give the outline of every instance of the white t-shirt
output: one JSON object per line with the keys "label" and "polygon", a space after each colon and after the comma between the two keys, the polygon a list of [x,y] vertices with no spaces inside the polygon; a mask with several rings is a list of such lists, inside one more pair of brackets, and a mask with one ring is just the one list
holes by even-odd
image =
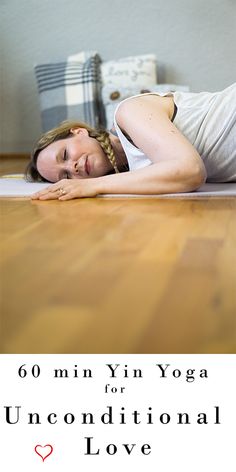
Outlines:
{"label": "white t-shirt", "polygon": [[[175,125],[179,130],[193,145],[200,155],[206,168],[208,182],[236,182],[236,83],[222,91],[213,93],[207,92],[195,93],[183,92],[155,93],[153,95],[168,96],[173,96],[177,108],[177,112],[173,121]],[[151,165],[152,161],[139,149],[132,144],[125,136],[117,124],[116,119],[116,113],[121,103],[132,98],[131,97],[124,100],[117,106],[114,116],[114,126],[125,152],[128,162],[130,171]],[[134,96],[142,96],[143,94]]]}

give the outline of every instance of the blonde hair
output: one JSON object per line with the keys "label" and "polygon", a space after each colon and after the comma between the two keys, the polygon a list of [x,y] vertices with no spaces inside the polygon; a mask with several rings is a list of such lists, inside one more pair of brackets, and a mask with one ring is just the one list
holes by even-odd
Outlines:
{"label": "blonde hair", "polygon": [[72,137],[71,129],[76,128],[84,128],[88,130],[89,136],[96,139],[99,143],[112,165],[116,173],[119,173],[113,148],[112,147],[108,131],[101,129],[97,129],[97,130],[82,122],[74,121],[64,121],[56,127],[42,135],[36,144],[34,149],[31,155],[30,161],[26,168],[25,173],[25,180],[33,182],[46,182],[48,181],[39,174],[37,167],[37,159],[40,152],[49,145],[54,142],[64,138]]}

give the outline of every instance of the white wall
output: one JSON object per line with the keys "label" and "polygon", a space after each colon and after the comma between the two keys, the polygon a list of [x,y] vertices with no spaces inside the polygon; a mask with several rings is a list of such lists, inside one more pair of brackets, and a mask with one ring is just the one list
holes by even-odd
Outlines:
{"label": "white wall", "polygon": [[37,63],[63,59],[68,55],[84,50],[96,49],[104,61],[129,55],[153,52],[157,55],[160,74],[158,81],[189,85],[192,91],[208,90],[213,91],[221,89],[236,81],[236,0],[76,0],[0,0],[0,45],[1,49],[0,66],[1,90],[0,88],[1,130],[0,152],[30,152],[33,143],[41,133],[40,112],[33,66]]}

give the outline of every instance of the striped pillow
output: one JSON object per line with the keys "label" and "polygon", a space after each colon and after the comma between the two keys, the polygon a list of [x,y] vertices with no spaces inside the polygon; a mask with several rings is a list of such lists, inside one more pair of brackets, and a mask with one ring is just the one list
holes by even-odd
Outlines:
{"label": "striped pillow", "polygon": [[68,57],[66,61],[54,63],[39,64],[35,66],[35,72],[39,95],[43,133],[55,127],[63,120],[76,120],[84,122],[94,127],[98,127],[103,121],[100,93],[101,84],[100,81],[100,66],[101,60],[98,54],[92,50],[74,55]]}

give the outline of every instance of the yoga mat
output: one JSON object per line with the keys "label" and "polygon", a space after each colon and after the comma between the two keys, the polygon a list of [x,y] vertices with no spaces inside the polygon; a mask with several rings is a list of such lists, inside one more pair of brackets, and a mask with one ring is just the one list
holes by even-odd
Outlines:
{"label": "yoga mat", "polygon": [[[126,194],[109,194],[99,195],[98,198],[107,198],[105,197],[114,198],[163,198],[191,198],[214,197],[221,197],[236,196],[236,182],[234,183],[206,183],[196,191],[185,193],[164,194],[158,195],[148,195]],[[0,197],[30,197],[34,193],[50,185],[47,183],[31,183],[27,182],[23,179],[22,174],[11,174],[0,178]]]}
{"label": "yoga mat", "polygon": [[29,197],[34,193],[40,190],[49,186],[49,183],[31,183],[25,181],[22,174],[9,174],[0,178],[0,197]]}
{"label": "yoga mat", "polygon": [[105,197],[111,197],[140,198],[158,198],[156,199],[165,198],[194,198],[217,197],[221,197],[236,196],[236,183],[221,183],[217,184],[213,183],[206,183],[196,191],[192,192],[178,193],[167,194],[151,195],[126,194],[109,194],[99,195],[100,198]]}

